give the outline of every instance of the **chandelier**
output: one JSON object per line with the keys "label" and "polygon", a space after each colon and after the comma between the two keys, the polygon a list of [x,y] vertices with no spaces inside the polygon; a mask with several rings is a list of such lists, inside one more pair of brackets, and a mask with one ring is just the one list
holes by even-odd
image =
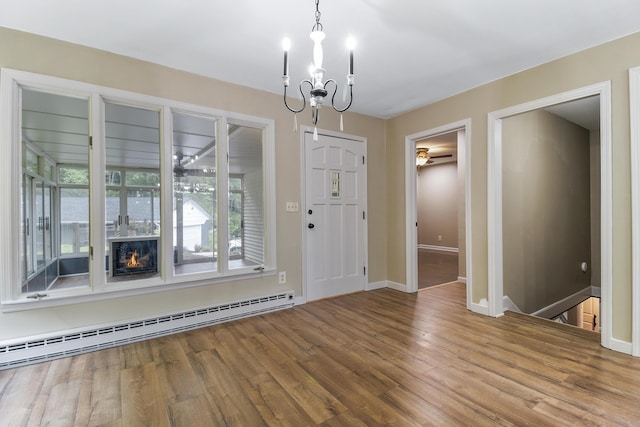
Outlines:
{"label": "chandelier", "polygon": [[309,100],[314,128],[314,138],[317,142],[317,131],[316,127],[319,116],[319,111],[329,93],[327,89],[328,85],[333,84],[333,93],[331,97],[331,107],[340,114],[340,130],[343,131],[343,124],[342,113],[350,108],[353,100],[353,86],[354,82],[353,67],[353,50],[356,42],[350,37],[346,43],[349,50],[349,64],[347,78],[349,97],[348,103],[342,108],[336,107],[335,100],[338,86],[334,78],[323,81],[325,72],[323,68],[323,51],[321,43],[325,36],[323,26],[320,22],[321,14],[319,10],[319,0],[316,0],[315,23],[309,36],[314,43],[313,54],[313,64],[309,67],[310,78],[303,80],[299,83],[299,91],[302,97],[303,105],[297,109],[290,107],[287,101],[287,90],[290,81],[288,52],[291,44],[288,38],[283,39],[284,59],[284,72],[282,77],[284,86],[284,103],[288,110],[294,113],[294,130],[297,129],[297,114],[303,111],[306,106],[306,98],[303,89],[305,85],[309,85]]}

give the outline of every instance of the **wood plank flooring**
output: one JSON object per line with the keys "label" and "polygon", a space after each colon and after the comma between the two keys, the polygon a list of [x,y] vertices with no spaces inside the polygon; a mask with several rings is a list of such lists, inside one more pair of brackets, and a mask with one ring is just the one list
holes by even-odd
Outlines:
{"label": "wood plank flooring", "polygon": [[421,289],[432,286],[455,281],[458,279],[458,253],[441,251],[428,249],[418,249],[418,287]]}
{"label": "wood plank flooring", "polygon": [[640,425],[640,359],[607,350],[599,346],[597,334],[522,316],[505,316],[497,320],[466,311],[464,285],[455,283],[408,294],[385,289],[324,300],[277,312],[83,355],[0,372],[0,426],[88,426],[366,426],[549,425]]}

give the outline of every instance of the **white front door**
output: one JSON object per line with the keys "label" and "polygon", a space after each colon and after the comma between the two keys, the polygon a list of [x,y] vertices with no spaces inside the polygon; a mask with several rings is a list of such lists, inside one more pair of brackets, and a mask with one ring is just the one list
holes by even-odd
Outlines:
{"label": "white front door", "polygon": [[306,236],[305,271],[307,301],[314,300],[357,291],[365,289],[367,279],[366,270],[366,188],[365,141],[321,134],[315,142],[311,132],[304,132],[305,201],[303,216]]}

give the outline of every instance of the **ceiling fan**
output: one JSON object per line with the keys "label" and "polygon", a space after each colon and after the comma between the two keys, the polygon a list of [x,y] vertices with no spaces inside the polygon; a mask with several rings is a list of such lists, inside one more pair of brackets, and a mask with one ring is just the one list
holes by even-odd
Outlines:
{"label": "ceiling fan", "polygon": [[173,169],[173,174],[176,179],[182,178],[188,176],[202,177],[203,176],[214,176],[215,170],[214,168],[204,168],[196,166],[196,163],[200,157],[198,155],[192,156],[185,156],[182,152],[178,152],[174,155],[175,163]]}
{"label": "ceiling fan", "polygon": [[416,167],[420,167],[434,163],[432,159],[452,157],[454,154],[430,155],[429,152],[429,148],[425,147],[420,147],[416,149]]}

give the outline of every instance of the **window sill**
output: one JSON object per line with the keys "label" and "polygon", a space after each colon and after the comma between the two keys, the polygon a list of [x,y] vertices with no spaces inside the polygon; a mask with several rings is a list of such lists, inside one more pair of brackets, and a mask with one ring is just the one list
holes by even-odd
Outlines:
{"label": "window sill", "polygon": [[275,268],[266,269],[262,271],[242,272],[231,272],[228,276],[186,281],[165,282],[161,284],[154,283],[142,286],[138,284],[133,288],[106,289],[95,293],[88,287],[57,291],[54,293],[40,292],[48,296],[36,300],[27,298],[27,295],[22,295],[19,299],[4,301],[0,304],[0,312],[6,313],[86,303],[128,297],[151,294],[161,292],[170,292],[194,287],[209,286],[236,281],[249,280],[265,277],[276,276]]}

